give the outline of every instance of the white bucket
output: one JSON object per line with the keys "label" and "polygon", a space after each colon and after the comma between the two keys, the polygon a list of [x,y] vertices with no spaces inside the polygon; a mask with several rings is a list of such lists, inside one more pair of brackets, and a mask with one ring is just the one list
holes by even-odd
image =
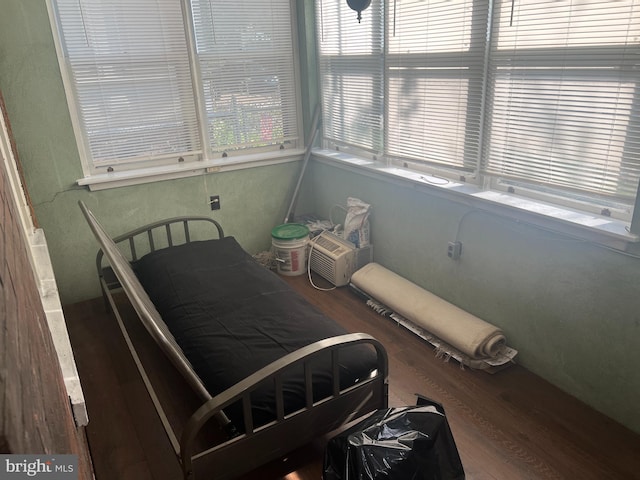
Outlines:
{"label": "white bucket", "polygon": [[307,257],[309,234],[308,228],[300,224],[285,224],[275,227],[272,231],[272,243],[277,265],[277,272],[282,275],[289,276],[296,276],[304,274],[307,270]]}

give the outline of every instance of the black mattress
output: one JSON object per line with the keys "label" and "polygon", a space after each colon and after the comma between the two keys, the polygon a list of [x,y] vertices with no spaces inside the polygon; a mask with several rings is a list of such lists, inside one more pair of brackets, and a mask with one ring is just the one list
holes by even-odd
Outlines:
{"label": "black mattress", "polygon": [[[140,281],[197,374],[213,397],[252,373],[287,354],[316,341],[348,332],[309,303],[277,275],[259,264],[231,236],[222,239],[194,242],[155,251],[141,258],[133,266]],[[369,376],[376,367],[374,349],[356,345],[340,352],[340,383],[343,388]],[[301,368],[284,377],[284,412],[289,413],[305,406],[304,375]],[[252,395],[254,425],[263,424],[275,418],[274,387],[266,385]],[[331,378],[330,357],[328,353],[315,363],[313,371],[314,401],[331,395]],[[240,405],[235,405],[224,411],[240,428],[242,415]]]}

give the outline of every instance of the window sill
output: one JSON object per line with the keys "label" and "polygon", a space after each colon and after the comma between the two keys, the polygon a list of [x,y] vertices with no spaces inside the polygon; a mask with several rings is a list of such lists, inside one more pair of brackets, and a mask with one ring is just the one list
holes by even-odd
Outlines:
{"label": "window sill", "polygon": [[523,222],[565,235],[600,244],[620,250],[626,250],[628,244],[640,242],[639,236],[629,232],[629,223],[612,218],[594,215],[574,209],[493,190],[484,190],[474,185],[452,181],[445,181],[441,178],[418,172],[396,167],[390,167],[381,163],[357,157],[350,154],[323,149],[314,149],[312,153],[316,160],[338,166],[358,173],[372,176],[404,186],[421,189],[425,193],[435,195],[482,210],[506,217],[519,222]]}
{"label": "window sill", "polygon": [[272,165],[301,160],[305,152],[300,149],[295,149],[268,155],[262,154],[245,155],[226,158],[223,163],[220,159],[195,161],[154,167],[126,170],[106,173],[94,174],[77,180],[77,185],[86,186],[93,191],[181,178],[196,176],[208,173],[223,172],[256,167]]}

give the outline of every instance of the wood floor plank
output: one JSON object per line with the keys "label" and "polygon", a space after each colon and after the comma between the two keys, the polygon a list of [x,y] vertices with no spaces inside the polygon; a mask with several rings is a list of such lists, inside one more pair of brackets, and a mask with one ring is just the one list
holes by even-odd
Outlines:
{"label": "wood floor plank", "polygon": [[[112,327],[112,321],[104,314],[96,314],[95,305],[89,301],[82,310],[84,322],[69,322],[70,336],[74,350],[88,411],[91,418],[86,430],[90,449],[94,462],[94,468],[99,478],[120,478],[131,469],[139,470],[139,463],[145,461],[145,455],[138,440],[134,423],[136,419],[127,407],[127,398],[121,387],[113,361],[114,347],[117,343],[117,333]],[[67,311],[67,315],[73,317],[75,310]]]}
{"label": "wood floor plank", "polygon": [[[443,363],[436,358],[431,347],[419,338],[389,320],[352,305],[350,310],[357,311],[359,319],[349,325],[383,339],[390,353],[390,391],[405,392],[404,400],[417,385],[424,390],[420,392],[444,404],[469,478],[482,478],[486,475],[504,478],[640,478],[640,437],[540,378],[516,365],[494,375],[468,369],[461,370],[455,362]],[[335,303],[327,292],[313,291],[309,283],[290,280],[291,284],[307,294],[317,306],[333,313],[344,322],[351,320],[349,314],[343,317],[338,305],[345,302],[349,305],[354,296],[345,288],[330,293],[344,298]],[[502,456],[505,461],[496,462]]]}
{"label": "wood floor plank", "polygon": [[[390,406],[414,404],[417,392],[443,404],[465,469],[467,480],[546,480],[550,479],[615,480],[640,479],[640,436],[632,432],[516,364],[493,375],[461,367],[454,361],[445,362],[435,357],[432,347],[394,322],[375,313],[358,297],[345,288],[324,292],[314,289],[304,277],[285,277],[286,281],[318,307],[349,330],[369,333],[380,340],[388,350],[390,365]],[[181,478],[178,463],[125,347],[112,315],[105,313],[101,298],[64,308],[88,406],[90,422],[87,430],[98,480],[127,479],[177,480]],[[323,451],[327,438],[323,438],[244,476],[242,480],[260,479],[317,480],[321,477]],[[174,397],[173,402],[184,399],[183,411],[175,410],[176,419],[192,408],[193,397],[168,369],[167,361],[149,347],[143,347],[146,362],[151,364],[151,373],[163,395]]]}

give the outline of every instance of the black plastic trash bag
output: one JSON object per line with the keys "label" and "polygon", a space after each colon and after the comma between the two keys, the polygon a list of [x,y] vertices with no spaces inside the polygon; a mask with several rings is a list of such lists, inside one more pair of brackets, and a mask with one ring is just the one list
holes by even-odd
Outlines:
{"label": "black plastic trash bag", "polygon": [[326,448],[323,471],[323,480],[406,480],[464,480],[465,476],[462,464],[442,406],[423,397],[419,397],[418,405],[377,411],[366,419],[331,439]]}

